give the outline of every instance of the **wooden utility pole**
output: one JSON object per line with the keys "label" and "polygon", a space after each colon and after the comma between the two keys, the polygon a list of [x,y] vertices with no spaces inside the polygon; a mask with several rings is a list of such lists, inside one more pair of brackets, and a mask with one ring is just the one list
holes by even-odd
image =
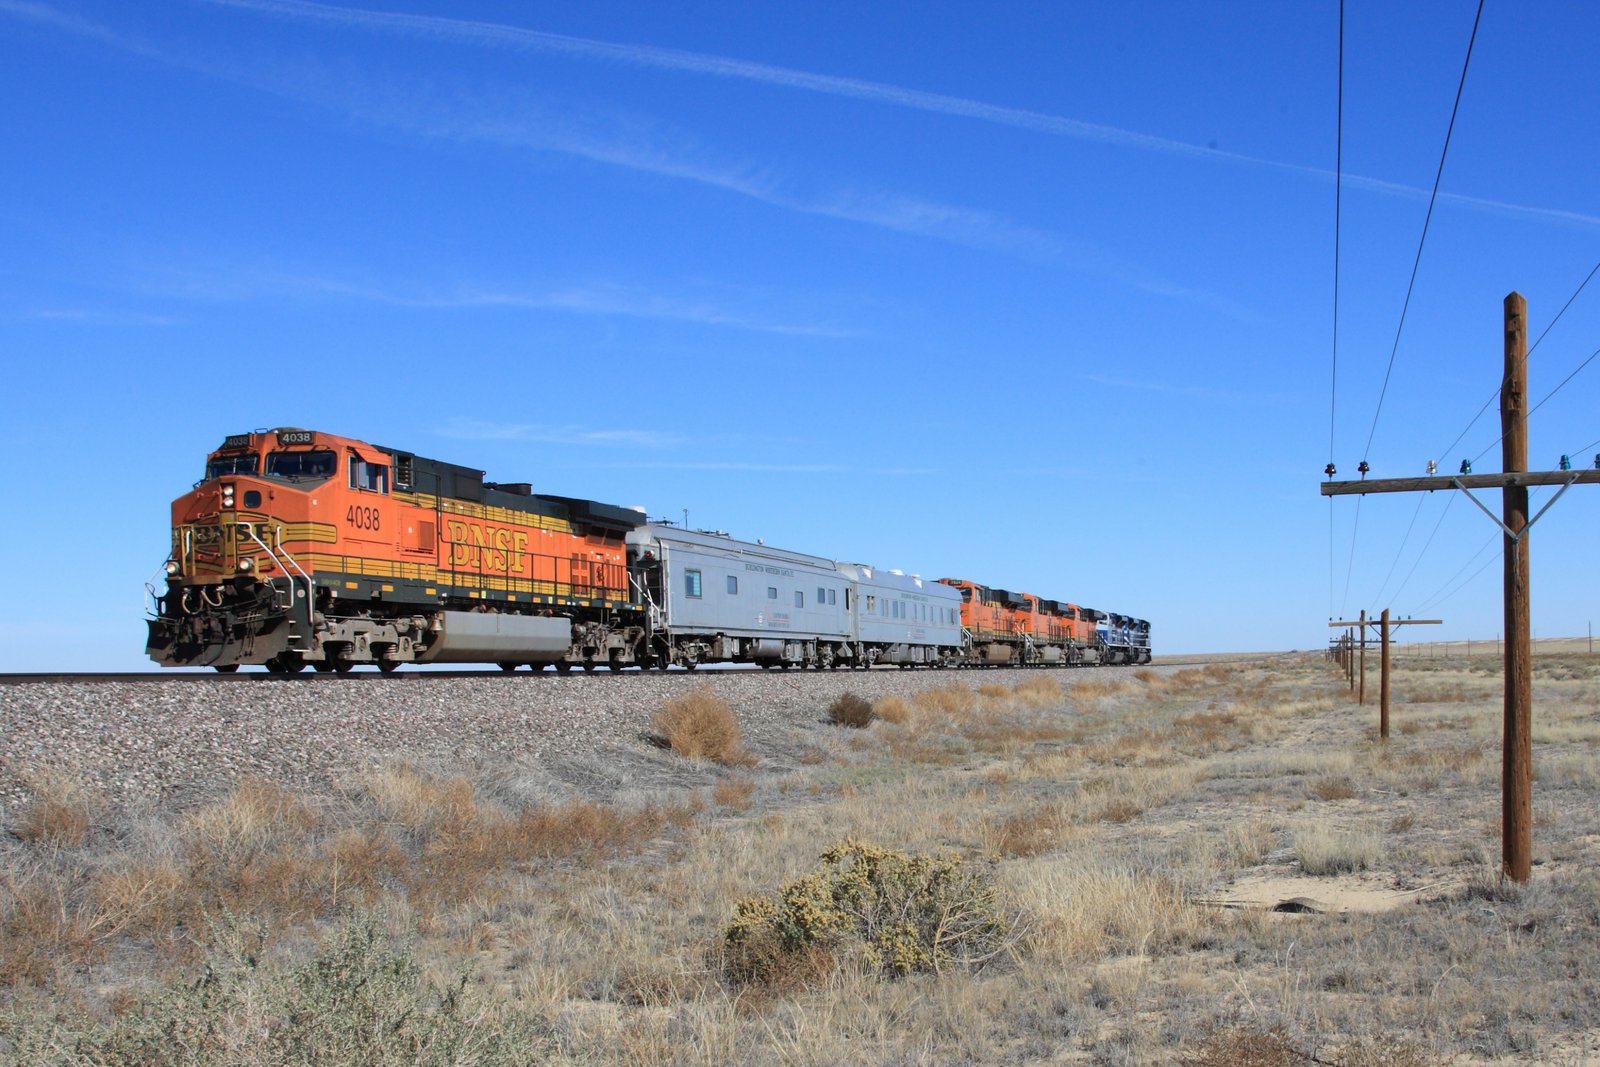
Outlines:
{"label": "wooden utility pole", "polygon": [[[1432,619],[1421,620],[1407,619],[1390,621],[1388,608],[1382,610],[1380,620],[1369,620],[1365,609],[1361,613],[1359,623],[1361,627],[1361,645],[1364,664],[1364,652],[1366,645],[1366,631],[1369,626],[1379,626],[1381,650],[1380,707],[1380,739],[1387,741],[1389,737],[1390,654],[1390,628],[1408,625],[1439,625],[1444,620]],[[1330,621],[1329,626],[1351,626],[1349,621]]]}
{"label": "wooden utility pole", "polygon": [[[1528,487],[1509,484],[1503,488],[1504,586],[1504,610],[1506,641],[1503,762],[1503,860],[1506,877],[1525,883],[1531,875],[1531,645],[1530,548],[1528,536]],[[1503,471],[1509,473],[1527,471],[1527,371],[1526,302],[1515,291],[1504,300],[1504,379],[1500,395]]]}
{"label": "wooden utility pole", "polygon": [[[1565,456],[1562,470],[1537,472],[1527,470],[1526,302],[1514,291],[1504,300],[1504,370],[1501,393],[1503,469],[1499,474],[1472,475],[1469,463],[1463,463],[1461,474],[1419,478],[1324,482],[1320,489],[1324,496],[1451,489],[1464,492],[1474,504],[1500,526],[1504,535],[1504,616],[1506,625],[1503,776],[1503,876],[1525,882],[1531,875],[1531,605],[1528,531],[1572,484],[1600,484],[1600,462],[1594,470],[1566,470]],[[1527,487],[1536,485],[1560,486],[1555,495],[1533,516],[1528,515]],[[1501,488],[1502,516],[1497,516],[1471,493],[1472,489]]]}
{"label": "wooden utility pole", "polygon": [[1360,614],[1360,634],[1358,704],[1365,705],[1365,663],[1367,643],[1367,612],[1363,609]]}
{"label": "wooden utility pole", "polygon": [[1380,698],[1380,740],[1388,741],[1389,736],[1390,666],[1390,610],[1386,608],[1381,611]]}

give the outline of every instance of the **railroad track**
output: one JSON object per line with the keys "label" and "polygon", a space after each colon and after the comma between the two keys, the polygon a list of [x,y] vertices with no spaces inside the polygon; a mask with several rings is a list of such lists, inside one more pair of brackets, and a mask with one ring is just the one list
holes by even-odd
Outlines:
{"label": "railroad track", "polygon": [[[305,684],[314,683],[356,683],[372,681],[425,682],[432,680],[472,678],[515,678],[525,680],[535,677],[554,679],[635,677],[658,672],[633,669],[617,672],[604,668],[591,672],[576,670],[565,674],[551,670],[506,672],[490,667],[478,669],[404,669],[386,674],[376,670],[354,670],[344,674],[309,671],[293,674],[276,674],[260,670],[241,670],[232,674],[207,671],[77,672],[21,672],[0,674],[0,685],[185,682],[190,683],[206,682],[235,684],[258,683]],[[809,674],[850,674],[846,671],[762,670],[751,665],[709,665],[690,672],[675,667],[668,673],[681,677],[693,673],[719,676],[805,676]],[[1184,659],[1157,657],[1149,667],[1203,666],[1217,661],[1213,658]],[[1045,670],[1060,670],[1069,676],[1078,672],[1070,668],[973,668],[958,668],[958,674]],[[874,672],[893,672],[902,669],[891,665],[871,668]],[[1280,658],[1282,654],[1262,653],[1258,660]]]}

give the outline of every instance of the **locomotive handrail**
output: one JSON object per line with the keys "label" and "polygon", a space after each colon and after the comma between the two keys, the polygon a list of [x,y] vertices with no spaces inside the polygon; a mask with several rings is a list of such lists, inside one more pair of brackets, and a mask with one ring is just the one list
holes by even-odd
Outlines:
{"label": "locomotive handrail", "polygon": [[167,560],[160,564],[144,584],[146,595],[146,612],[153,616],[160,616],[159,603],[160,598],[156,593],[154,584],[158,577],[166,572],[166,565],[171,559],[170,553]]}
{"label": "locomotive handrail", "polygon": [[[282,553],[284,558],[306,580],[307,594],[307,619],[310,620],[315,603],[315,591],[314,580],[282,545],[282,526],[274,526],[274,535],[278,551]],[[290,575],[290,584],[291,602],[288,608],[293,609],[292,597],[293,587],[293,579]]]}
{"label": "locomotive handrail", "polygon": [[[274,562],[285,575],[289,584],[287,609],[293,610],[294,590],[294,576],[285,560],[307,581],[308,611],[313,593],[313,589],[310,577],[281,544],[281,526],[274,528],[275,539],[279,544],[277,553],[261,539],[250,522],[239,522],[236,527],[245,532]],[[278,553],[283,553],[280,560]]]}

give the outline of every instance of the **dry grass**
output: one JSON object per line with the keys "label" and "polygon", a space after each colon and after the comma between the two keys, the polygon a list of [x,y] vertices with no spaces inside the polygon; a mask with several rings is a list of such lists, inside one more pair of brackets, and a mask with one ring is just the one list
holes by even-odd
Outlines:
{"label": "dry grass", "polygon": [[912,717],[912,705],[908,700],[898,695],[891,694],[879,698],[872,706],[872,712],[874,717],[893,724],[904,724]]}
{"label": "dry grass", "polygon": [[1321,801],[1335,801],[1352,799],[1356,794],[1356,787],[1348,775],[1324,775],[1311,780],[1306,787],[1309,795]]}
{"label": "dry grass", "polygon": [[45,772],[36,776],[30,783],[32,798],[24,808],[16,824],[9,828],[12,834],[25,843],[33,845],[81,846],[87,839],[94,802],[92,797],[75,780],[60,772]]}
{"label": "dry grass", "polygon": [[753,779],[746,777],[721,780],[715,784],[712,791],[713,799],[719,806],[733,810],[745,810],[750,807],[756,784]]}
{"label": "dry grass", "polygon": [[748,761],[742,745],[738,722],[728,705],[707,687],[670,700],[653,719],[653,727],[671,751],[686,758],[708,760],[730,766],[742,765]]}
{"label": "dry grass", "polygon": [[1225,859],[1228,865],[1235,867],[1253,867],[1263,862],[1272,850],[1274,836],[1272,823],[1267,819],[1256,817],[1229,825],[1225,832]]}
{"label": "dry grass", "polygon": [[1055,708],[1061,706],[1064,698],[1063,688],[1058,678],[1051,674],[1036,674],[1015,685],[1012,690],[1012,697],[1025,707],[1044,708]]}
{"label": "dry grass", "polygon": [[[413,938],[426,992],[465,977],[483,1033],[506,1026],[541,1039],[534,1059],[554,1063],[1013,1062],[1424,1065],[1452,1062],[1571,1062],[1600,1017],[1587,976],[1600,929],[1600,755],[1593,669],[1580,662],[1537,676],[1544,729],[1536,743],[1536,880],[1525,888],[1498,879],[1497,790],[1496,699],[1396,706],[1396,722],[1425,724],[1380,746],[1337,675],[1310,661],[1176,670],[984,673],[985,693],[956,679],[876,697],[873,728],[845,733],[818,723],[828,704],[786,729],[726,744],[728,716],[719,735],[738,772],[693,765],[646,745],[610,754],[639,803],[521,803],[491,759],[444,769],[397,763],[318,794],[250,780],[186,810],[136,816],[52,786],[8,816],[16,832],[0,864],[0,1061],[67,1063],[70,1056],[25,1058],[4,1043],[27,1031],[73,1048],[66,1019],[136,1027],[149,991],[189,991],[216,961],[215,918],[229,911],[259,925],[261,972],[295,966],[347,908],[382,907]],[[909,949],[878,923],[876,969],[828,938],[801,952],[750,945],[731,961],[723,937],[736,903],[804,882],[824,848],[848,837],[909,854],[951,854],[991,872],[1013,911],[1014,949],[977,972],[883,971],[883,953]],[[1249,885],[1289,882],[1283,893],[1322,899],[1343,884],[1397,894],[1394,911],[1284,916],[1222,904]],[[1446,682],[1472,692],[1487,676],[1419,672],[1398,679],[1397,692]],[[445,1002],[393,987],[394,1003],[424,1015]],[[705,692],[681,699],[710,721]],[[595,767],[577,763],[562,782],[584,781]]]}
{"label": "dry grass", "polygon": [[1326,875],[1365,870],[1377,864],[1383,853],[1381,838],[1371,832],[1338,830],[1323,823],[1312,823],[1297,828],[1293,835],[1293,847],[1302,871],[1310,876]]}

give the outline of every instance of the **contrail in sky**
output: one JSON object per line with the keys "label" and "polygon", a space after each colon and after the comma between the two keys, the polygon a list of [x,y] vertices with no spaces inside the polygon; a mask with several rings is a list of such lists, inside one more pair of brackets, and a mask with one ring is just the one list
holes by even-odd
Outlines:
{"label": "contrail in sky", "polygon": [[[253,10],[299,19],[514,49],[530,49],[612,61],[637,66],[735,79],[964,118],[1055,135],[1171,155],[1239,162],[1333,181],[1335,174],[1327,169],[1240,154],[1082,120],[854,78],[827,75],[715,55],[642,45],[612,43],[494,23],[436,16],[346,8],[304,0],[202,0],[215,5]],[[1589,227],[1600,227],[1600,218],[1576,212],[1519,205],[1458,194],[1439,193],[1439,199],[1478,209]],[[1426,190],[1384,180],[1344,174],[1345,183],[1379,192],[1417,197],[1428,195]]]}
{"label": "contrail in sky", "polygon": [[612,43],[498,24],[441,17],[346,8],[300,0],[204,0],[209,3],[343,25],[392,30],[417,35],[504,47],[533,49],[615,61],[632,65],[737,79],[978,120],[1037,131],[1175,154],[1232,158],[1259,163],[1271,162],[1085,121],[859,79],[819,74],[720,56],[650,46]]}

